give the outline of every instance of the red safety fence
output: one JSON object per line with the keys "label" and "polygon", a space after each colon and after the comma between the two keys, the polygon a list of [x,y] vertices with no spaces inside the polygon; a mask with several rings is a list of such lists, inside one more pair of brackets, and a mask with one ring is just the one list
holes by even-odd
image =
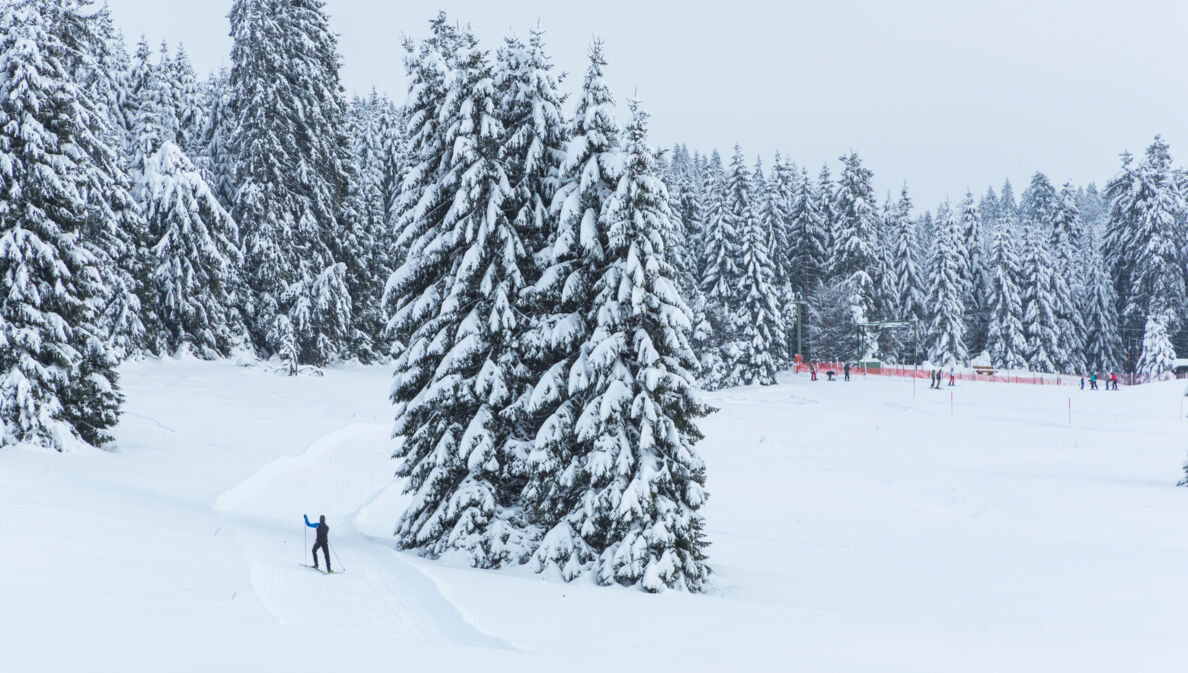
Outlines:
{"label": "red safety fence", "polygon": [[[1052,374],[1030,373],[1021,375],[1007,372],[998,372],[991,374],[984,374],[973,372],[955,372],[952,377],[957,381],[993,382],[1035,385],[1062,385],[1079,386],[1081,377],[1064,374]],[[867,367],[859,365],[851,365],[851,376],[862,375],[884,376],[929,379],[933,370],[908,366],[885,365],[878,367]],[[825,378],[828,371],[834,371],[837,377],[843,377],[845,363],[835,362],[814,362],[819,377]],[[802,363],[794,366],[795,373],[806,373],[810,371],[810,364]],[[1131,385],[1126,374],[1120,374],[1119,383],[1125,385]],[[1098,377],[1098,384],[1103,387],[1109,375]],[[948,383],[950,374],[947,370],[942,372],[944,382]]]}

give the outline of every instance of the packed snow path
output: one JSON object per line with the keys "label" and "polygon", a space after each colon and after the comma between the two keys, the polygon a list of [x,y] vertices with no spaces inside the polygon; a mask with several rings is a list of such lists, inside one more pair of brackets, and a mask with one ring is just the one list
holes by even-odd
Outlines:
{"label": "packed snow path", "polygon": [[[1188,422],[1180,422],[1183,381],[1097,393],[1052,387],[973,384],[937,391],[904,380],[868,379],[831,383],[784,375],[779,386],[732,389],[706,396],[720,410],[703,423],[711,498],[706,511],[717,588],[705,597],[566,584],[522,570],[480,571],[391,550],[391,531],[406,499],[392,475],[388,368],[334,367],[323,377],[284,377],[258,365],[170,361],[130,363],[120,370],[128,401],[113,450],[60,456],[41,451],[0,449],[0,639],[5,671],[345,671],[394,670],[753,671],[996,673],[1053,670],[1179,672],[1188,624],[1188,489],[1175,488],[1188,447]],[[310,557],[302,515],[326,514],[345,575],[324,576],[298,566]]]}
{"label": "packed snow path", "polygon": [[[359,510],[390,488],[399,489],[392,477],[390,426],[382,424],[355,424],[334,432],[313,443],[306,452],[295,458],[281,457],[218,498],[216,507],[243,515],[235,532],[251,563],[251,583],[261,601],[283,624],[416,640],[443,639],[470,645],[501,646],[502,642],[478,632],[440,595],[432,581],[393,552],[363,536],[354,526]],[[312,531],[308,531],[297,513],[308,514],[313,522],[323,513],[331,526],[332,568],[346,562],[349,572],[323,579],[298,563],[311,563]]]}

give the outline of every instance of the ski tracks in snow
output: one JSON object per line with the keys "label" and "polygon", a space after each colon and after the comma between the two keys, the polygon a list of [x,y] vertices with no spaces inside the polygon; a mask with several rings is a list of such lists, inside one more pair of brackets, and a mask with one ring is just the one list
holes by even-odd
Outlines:
{"label": "ski tracks in snow", "polygon": [[[399,488],[395,481],[389,425],[358,424],[345,427],[316,441],[300,456],[279,458],[217,498],[215,507],[231,514],[237,536],[251,565],[250,581],[262,603],[282,624],[310,628],[379,635],[407,640],[445,640],[471,646],[510,647],[504,642],[479,631],[438,591],[434,582],[373,535],[380,520],[387,519],[385,526],[393,525],[398,511],[390,512]],[[305,534],[302,513],[316,521],[319,514],[326,514],[333,553],[330,561],[336,569],[343,563],[347,572],[326,576],[298,565],[311,562],[312,528]]]}

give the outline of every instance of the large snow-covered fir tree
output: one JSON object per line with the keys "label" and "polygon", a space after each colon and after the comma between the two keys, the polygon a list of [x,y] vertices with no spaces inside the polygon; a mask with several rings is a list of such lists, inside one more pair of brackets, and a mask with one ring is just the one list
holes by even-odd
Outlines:
{"label": "large snow-covered fir tree", "polygon": [[123,141],[122,116],[116,103],[121,97],[114,89],[121,85],[121,75],[111,70],[125,61],[110,54],[113,49],[109,11],[82,0],[42,0],[39,5],[51,38],[63,46],[60,62],[78,90],[79,125],[88,131],[76,137],[76,151],[87,155],[89,170],[82,174],[87,184],[79,189],[87,204],[86,226],[80,242],[98,261],[104,277],[100,323],[112,356],[119,359],[137,355],[145,345],[146,333],[139,293],[143,290],[140,280],[145,276],[146,245],[144,223],[130,193],[130,184],[118,143]]}
{"label": "large snow-covered fir tree", "polygon": [[1057,362],[1061,360],[1059,331],[1061,322],[1053,307],[1053,276],[1055,272],[1052,256],[1038,225],[1025,226],[1025,244],[1027,251],[1023,276],[1023,322],[1027,339],[1027,359],[1029,370],[1039,372],[1057,372]]}
{"label": "large snow-covered fir tree", "polygon": [[70,56],[67,45],[53,33],[55,12],[71,10],[65,4],[22,0],[0,6],[0,360],[0,446],[22,443],[64,450],[79,439],[96,446],[109,441],[121,401],[113,359],[109,351],[100,311],[109,295],[105,285],[118,270],[96,257],[82,243],[98,204],[110,203],[110,194],[88,195],[88,189],[119,189],[102,182],[109,167],[94,161],[110,156],[94,128],[101,128],[67,68]]}
{"label": "large snow-covered fir tree", "polygon": [[590,48],[589,63],[579,97],[552,207],[555,228],[541,256],[548,264],[532,292],[540,317],[532,338],[544,351],[542,372],[533,390],[530,410],[541,418],[529,462],[530,474],[523,501],[531,517],[547,530],[532,560],[537,572],[555,569],[567,581],[585,572],[603,550],[584,536],[590,531],[569,516],[575,497],[592,497],[582,491],[595,478],[587,457],[591,443],[579,440],[579,421],[596,392],[589,346],[599,317],[590,313],[591,300],[597,295],[596,285],[608,262],[608,209],[623,170],[620,129],[615,119],[615,100],[605,80],[606,61],[600,41]]}
{"label": "large snow-covered fir tree", "polygon": [[396,237],[389,224],[388,206],[391,200],[385,195],[386,165],[383,117],[392,104],[373,90],[367,98],[358,97],[348,105],[348,123],[352,165],[350,184],[343,219],[350,224],[343,233],[344,239],[340,244],[347,271],[347,292],[350,296],[352,309],[348,318],[349,352],[363,362],[371,362],[383,356],[386,350],[381,341],[385,322],[381,298],[383,286],[394,270],[393,259]]}
{"label": "large snow-covered fir tree", "polygon": [[1079,210],[1076,204],[1076,195],[1070,183],[1066,183],[1057,197],[1051,217],[1049,243],[1055,267],[1053,277],[1053,307],[1059,322],[1057,335],[1059,344],[1056,365],[1060,371],[1075,373],[1085,371],[1084,347],[1085,321],[1081,310],[1085,279],[1085,266],[1087,259],[1085,235]]}
{"label": "large snow-covered fir tree", "polygon": [[793,248],[792,268],[794,281],[793,289],[799,296],[806,296],[824,280],[829,258],[829,235],[825,213],[820,210],[821,202],[808,175],[807,169],[802,167],[799,174],[791,212],[789,216],[792,224],[791,244]]}
{"label": "large snow-covered fir tree", "polygon": [[[890,257],[892,262],[888,275],[894,292],[892,311],[888,318],[894,320],[917,321],[917,327],[930,313],[926,308],[925,281],[919,258],[915,223],[911,217],[912,203],[906,185],[901,190],[900,197],[892,209],[888,229]],[[900,362],[906,362],[923,354],[915,352],[918,344],[908,342],[905,336],[899,340],[898,352],[894,354]],[[918,335],[912,334],[913,340]]]}
{"label": "large snow-covered fir tree", "polygon": [[[1157,136],[1141,162],[1135,164],[1128,155],[1123,155],[1123,169],[1107,188],[1110,204],[1109,226],[1105,243],[1105,254],[1113,276],[1126,330],[1132,333],[1149,334],[1152,326],[1172,332],[1179,324],[1175,317],[1182,314],[1188,304],[1188,288],[1185,284],[1184,263],[1186,209],[1184,198],[1174,178],[1168,145]],[[1161,326],[1164,319],[1169,320],[1169,325]]]}
{"label": "large snow-covered fir tree", "polygon": [[607,205],[602,260],[587,317],[593,329],[570,372],[571,386],[579,388],[583,404],[575,421],[575,455],[557,476],[569,485],[563,521],[549,531],[539,559],[561,565],[555,553],[563,548],[568,556],[562,570],[570,578],[579,565],[591,565],[600,584],[638,585],[649,593],[671,588],[701,591],[709,578],[703,518],[699,511],[706,499],[704,465],[692,447],[701,436],[695,421],[709,411],[699,400],[691,371],[697,361],[688,344],[689,312],[678,293],[674,271],[667,259],[665,230],[672,226],[666,191],[647,140],[646,114],[632,101],[632,121],[626,129],[624,166],[616,190]]}
{"label": "large snow-covered fir tree", "polygon": [[775,320],[781,342],[775,355],[777,367],[783,367],[792,362],[797,351],[797,344],[794,337],[801,298],[795,291],[797,271],[794,266],[792,234],[793,229],[792,214],[795,208],[797,173],[795,165],[783,159],[777,151],[770,176],[764,182],[762,218],[766,233],[768,253],[771,262],[779,314]]}
{"label": "large snow-covered fir tree", "polygon": [[857,154],[851,153],[842,157],[843,169],[838,179],[832,209],[834,221],[833,232],[833,243],[830,272],[833,277],[848,280],[855,319],[861,322],[875,318],[876,294],[880,282],[878,278],[882,271],[875,238],[878,226],[878,215],[874,200],[871,171],[863,166]]}
{"label": "large snow-covered fir tree", "polygon": [[930,273],[928,298],[931,320],[928,331],[929,339],[929,358],[933,364],[944,367],[964,366],[969,358],[965,343],[965,298],[967,294],[967,284],[965,274],[967,256],[962,253],[965,239],[961,223],[946,202],[938,209],[936,238],[933,245],[933,256]]}
{"label": "large snow-covered fir tree", "polygon": [[[446,208],[417,239],[403,265],[394,273],[387,290],[396,294],[396,330],[409,334],[407,346],[397,359],[392,398],[397,407],[395,433],[405,438],[397,452],[398,474],[408,477],[406,489],[415,496],[395,527],[397,544],[436,557],[450,552],[462,554],[473,567],[487,567],[523,563],[531,552],[532,530],[522,521],[520,501],[532,439],[526,411],[531,387],[519,344],[529,326],[519,308],[527,268],[534,262],[523,237],[533,233],[534,221],[522,232],[508,216],[504,203],[511,191],[503,159],[504,130],[501,124],[490,56],[469,32],[452,33],[442,23],[434,23],[435,36],[411,60],[413,101],[435,105],[418,99],[425,84],[445,84],[436,117],[444,140],[441,173],[428,191],[437,191]],[[444,82],[424,82],[419,60],[444,58]],[[414,223],[426,215],[415,211],[411,216]]]}
{"label": "large snow-covered fir tree", "polygon": [[961,205],[961,223],[965,261],[967,268],[965,279],[967,291],[965,299],[966,323],[966,340],[968,353],[976,356],[985,350],[988,333],[989,309],[986,302],[989,291],[989,281],[985,259],[982,218],[974,200],[972,192],[967,191]]}
{"label": "large snow-covered fir tree", "polygon": [[[715,151],[709,170],[706,205],[707,217],[701,256],[701,290],[706,302],[706,321],[712,344],[710,351],[701,353],[702,369],[700,380],[703,387],[713,389],[737,385],[742,381],[736,365],[740,357],[738,350],[738,323],[736,317],[738,307],[741,270],[739,266],[741,237],[739,222],[731,205],[731,186],[729,181],[736,176],[728,176]],[[737,198],[749,199],[749,185],[742,185],[748,194]]]}
{"label": "large snow-covered fir tree", "polygon": [[[566,122],[562,109],[563,99],[551,61],[544,48],[544,33],[533,29],[527,43],[515,38],[508,38],[498,53],[495,73],[500,121],[505,131],[502,150],[510,191],[503,203],[507,216],[532,253],[542,250],[553,230],[549,209],[558,187],[560,167],[565,156]],[[528,268],[525,285],[534,285],[537,279],[534,268]]]}
{"label": "large snow-covered fir tree", "polygon": [[1010,370],[1021,370],[1026,368],[1029,349],[1023,323],[1023,305],[1018,283],[1022,276],[1022,270],[1015,238],[1017,234],[1013,215],[1007,214],[1000,219],[1000,225],[993,234],[989,267],[991,272],[987,302],[989,317],[986,348],[995,367]]}
{"label": "large snow-covered fir tree", "polygon": [[155,331],[151,345],[156,352],[174,353],[185,350],[205,358],[223,357],[245,344],[242,324],[238,310],[242,282],[240,275],[241,255],[237,245],[238,229],[190,160],[174,142],[166,140],[148,157],[134,178],[133,194],[142,207],[152,243],[150,251],[150,274],[146,282],[146,308],[153,314]]}
{"label": "large snow-covered fir tree", "polygon": [[1148,317],[1143,334],[1142,350],[1136,366],[1136,372],[1142,381],[1146,382],[1171,379],[1176,355],[1172,346],[1169,327],[1170,317],[1165,313],[1157,313]]}
{"label": "large snow-covered fir tree", "polygon": [[1084,337],[1084,355],[1088,372],[1113,372],[1119,368],[1122,360],[1122,343],[1120,337],[1120,325],[1117,310],[1117,298],[1098,247],[1093,241],[1098,238],[1090,233],[1086,256],[1085,287],[1082,296],[1081,313],[1084,317],[1085,332]]}
{"label": "large snow-covered fir tree", "polygon": [[[231,213],[241,229],[245,256],[245,274],[253,296],[246,309],[256,347],[270,354],[280,346],[266,342],[276,314],[316,306],[322,318],[349,312],[352,298],[336,283],[333,296],[311,294],[326,289],[338,260],[353,256],[358,222],[344,216],[350,172],[345,106],[339,81],[336,43],[321,0],[236,0],[230,13],[232,38],[231,107],[236,116],[231,143],[237,188]],[[341,320],[298,320],[295,313],[291,317],[303,362],[317,364],[349,355],[350,330],[340,330]],[[356,279],[346,278],[348,289]]]}
{"label": "large snow-covered fir tree", "polygon": [[758,383],[764,385],[774,385],[778,358],[785,346],[781,306],[774,267],[771,258],[770,219],[777,215],[763,210],[762,198],[768,195],[761,165],[757,165],[754,174],[748,174],[740,146],[736,146],[730,168],[728,190],[728,211],[735,228],[739,233],[738,266],[741,273],[738,295],[740,303],[735,317],[738,327],[738,360],[734,363],[742,384]]}

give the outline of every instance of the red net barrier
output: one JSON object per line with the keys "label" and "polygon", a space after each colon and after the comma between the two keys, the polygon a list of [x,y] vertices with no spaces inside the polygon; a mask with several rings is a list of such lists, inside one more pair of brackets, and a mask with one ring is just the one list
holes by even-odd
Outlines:
{"label": "red net barrier", "polygon": [[[964,381],[1010,383],[1033,385],[1059,385],[1080,386],[1080,376],[1061,374],[1050,374],[1028,373],[1021,375],[1000,372],[980,374],[975,372],[957,372],[953,374],[954,381]],[[851,376],[882,376],[929,379],[931,370],[922,368],[916,369],[909,366],[895,366],[886,365],[877,367],[851,366]],[[819,378],[824,378],[827,371],[834,371],[838,377],[842,377],[846,363],[832,362],[819,362],[810,364],[800,363],[793,368],[796,373],[806,373],[810,371],[810,366],[815,364]],[[949,371],[942,371],[943,379],[946,384],[950,376]],[[1119,384],[1129,384],[1125,377],[1119,376]],[[1103,386],[1107,377],[1099,377],[1098,384]]]}

